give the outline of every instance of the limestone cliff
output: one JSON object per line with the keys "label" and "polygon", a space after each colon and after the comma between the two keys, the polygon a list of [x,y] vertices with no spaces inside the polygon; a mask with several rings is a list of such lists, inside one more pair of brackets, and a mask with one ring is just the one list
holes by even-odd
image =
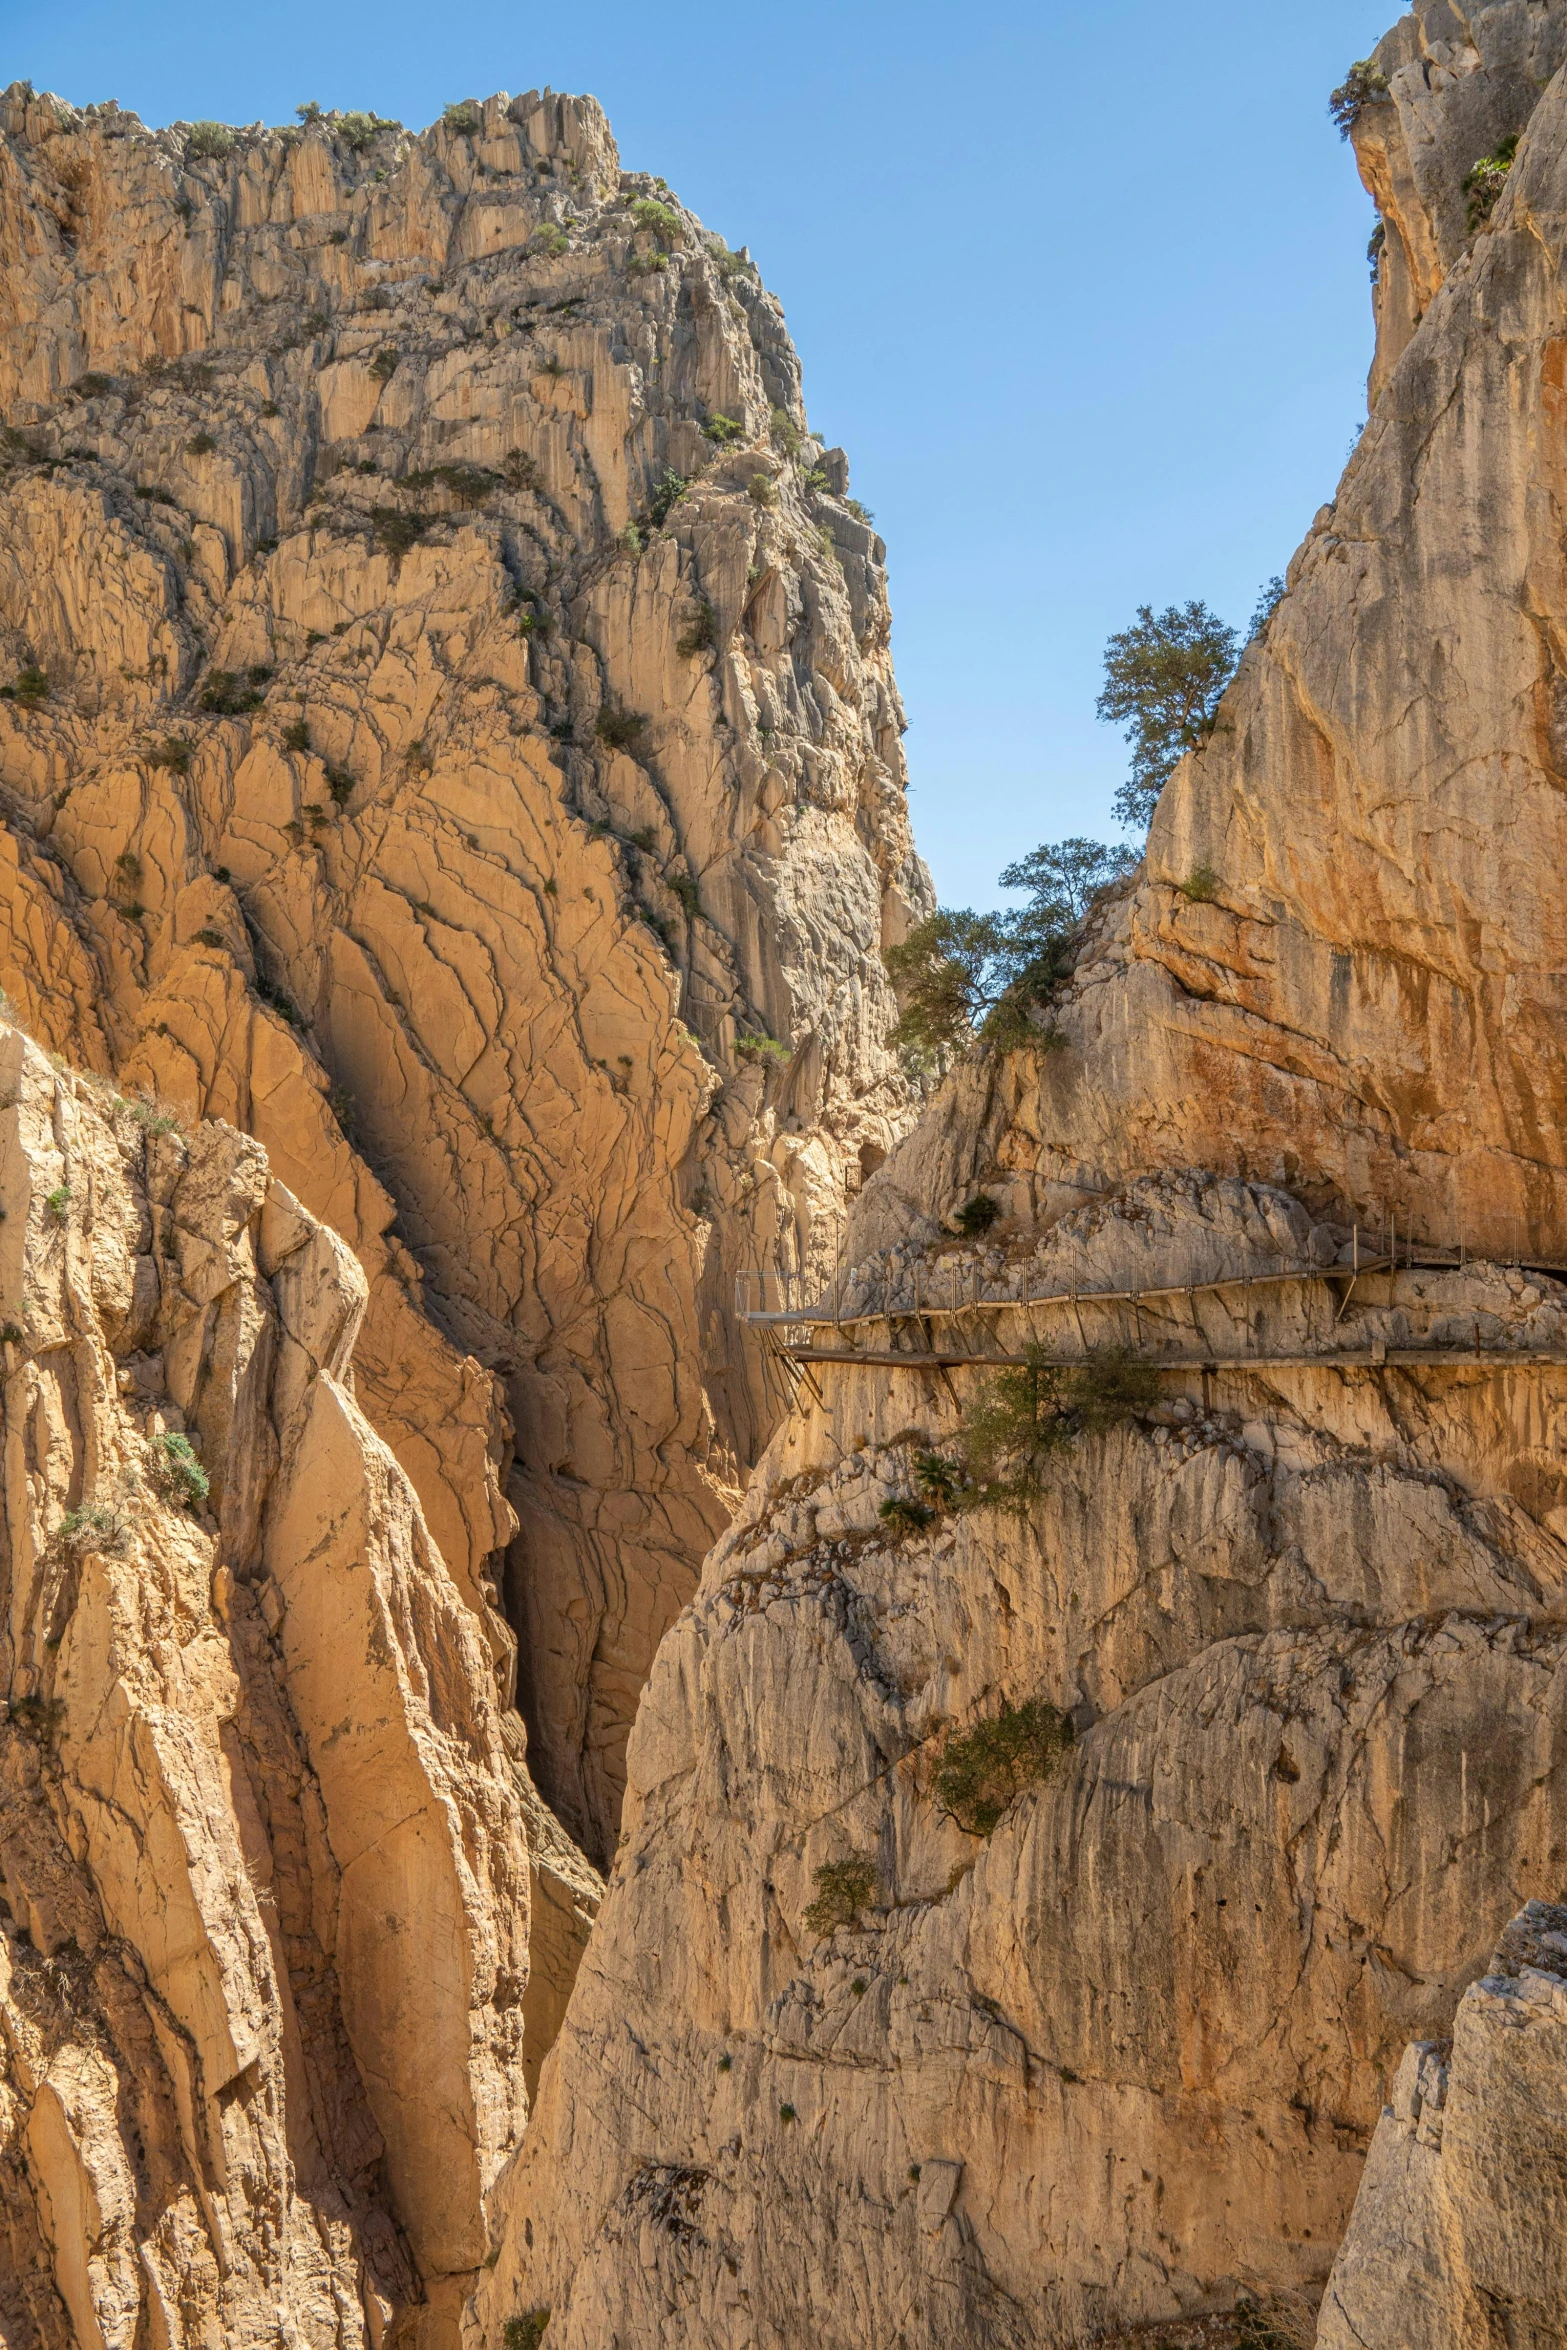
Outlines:
{"label": "limestone cliff", "polygon": [[15,85],[0,103],[0,665],[10,684],[0,708],[0,974],[28,1028],[71,1061],[257,1137],[289,1190],[348,1241],[370,1282],[356,1369],[363,1410],[407,1473],[510,1696],[513,1642],[491,1606],[503,1579],[540,1785],[592,1851],[613,1843],[628,1724],[652,1657],[779,1406],[730,1311],[736,1270],[830,1263],[850,1196],[908,1123],[908,1090],[884,1042],[893,1009],[877,951],[929,898],[909,837],[881,542],[849,498],[845,460],[809,437],[794,350],[758,274],[654,181],[624,173],[597,105],[547,94],[459,107],[418,137],[369,117],[323,117],[293,131],[150,130],[112,105],[78,110]]}
{"label": "limestone cliff", "polygon": [[[970,1056],[864,1193],[834,1303],[856,1318],[815,1350],[892,1359],[819,1363],[659,1658],[633,1736],[623,1844],[523,2151],[498,2192],[499,2256],[473,2302],[472,2341],[547,2307],[551,2350],[611,2343],[834,2349],[1307,2340],[1364,2172],[1367,2183],[1322,2339],[1347,2344],[1391,2237],[1468,2246],[1432,2341],[1561,2343],[1558,2278],[1507,2166],[1557,2148],[1562,2077],[1550,1981],[1480,1984],[1509,1917],[1565,1889],[1567,1791],[1559,1765],[1567,1684],[1567,997],[1563,387],[1567,293],[1567,8],[1523,0],[1463,12],[1434,0],[1390,35],[1356,141],[1408,265],[1382,263],[1380,387],[1370,425],[1200,749],[1165,786],[1142,867],[1091,920],[1047,1050]],[[916,1455],[947,1450],[984,1365],[1037,1339],[1064,1356],[1120,1342],[1159,1364],[1156,1403],[1077,1438],[1023,1517],[917,1503]],[[935,1767],[953,1733],[1038,1697],[1070,1716],[1076,1743],[985,1835],[966,1833],[937,1801]],[[1394,2139],[1417,2110],[1405,2045],[1452,2041],[1450,2111],[1492,2037],[1495,2145],[1443,2136],[1439,2181]],[[1462,181],[1516,132],[1523,137],[1489,214],[1469,224]],[[952,1213],[982,1188],[1003,1213],[984,1249],[955,1244]],[[856,1861],[863,1898],[809,1917],[822,1867]],[[1390,2289],[1377,2344],[1415,2343]],[[1483,2174],[1496,2208],[1453,2220]]]}
{"label": "limestone cliff", "polygon": [[368,1287],[356,1257],[276,1180],[258,1143],[217,1121],[190,1128],[54,1066],[9,1023],[0,1023],[0,1293],[4,1308],[4,1717],[0,1730],[0,2328],[9,2350],[124,2350],[287,2340],[360,2346],[422,2310],[427,2343],[450,2338],[457,2303],[486,2251],[486,2198],[524,2122],[530,1858],[521,1726],[498,1705],[485,1629],[442,1560],[412,1486],[356,1401],[354,1358]]}

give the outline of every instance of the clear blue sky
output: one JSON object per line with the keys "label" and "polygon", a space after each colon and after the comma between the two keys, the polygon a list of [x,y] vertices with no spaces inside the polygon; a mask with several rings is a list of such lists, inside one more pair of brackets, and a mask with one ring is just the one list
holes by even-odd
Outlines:
{"label": "clear blue sky", "polygon": [[946,902],[994,903],[997,871],[1040,839],[1107,832],[1124,746],[1093,717],[1103,642],[1141,603],[1200,597],[1240,624],[1333,488],[1361,417],[1371,332],[1365,249],[1373,215],[1324,108],[1328,90],[1394,19],[1392,0],[1207,0],[1195,10],[1147,0],[1005,0],[958,9],[915,0],[798,0],[786,10],[573,0],[549,8],[402,0],[0,0],[0,78],[23,76],[78,103],[111,97],[157,124],[181,118],[288,121],[298,100],[371,108],[422,127],[449,99],[540,86],[593,91],[607,108],[628,166],[662,173],[711,226],[752,249],[801,346],[812,424],[850,451],[854,485],[887,535],[917,834]]}

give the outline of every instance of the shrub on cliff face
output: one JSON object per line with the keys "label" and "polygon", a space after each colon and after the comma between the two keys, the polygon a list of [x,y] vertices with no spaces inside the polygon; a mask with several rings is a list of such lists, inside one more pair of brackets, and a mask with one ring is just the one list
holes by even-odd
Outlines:
{"label": "shrub on cliff face", "polygon": [[866,1855],[854,1854],[843,1860],[826,1864],[815,1871],[816,1897],[804,1912],[804,1921],[809,1929],[824,1939],[840,1926],[854,1927],[862,1911],[872,1903],[880,1886],[875,1862]]}
{"label": "shrub on cliff face", "polygon": [[1389,92],[1388,78],[1368,60],[1359,60],[1352,65],[1343,83],[1330,94],[1329,111],[1343,138],[1348,139],[1361,112],[1368,106],[1386,100]]}
{"label": "shrub on cliff face", "polygon": [[963,1507],[1002,1507],[1022,1513],[1041,1489],[1046,1461],[1084,1434],[1099,1434],[1147,1410],[1158,1397],[1157,1367],[1125,1346],[1092,1349],[1079,1363],[1064,1366],[1049,1363],[1041,1346],[1030,1344],[1021,1363],[1006,1366],[983,1385],[963,1416],[958,1444],[968,1481],[958,1497]]}
{"label": "shrub on cliff face", "polygon": [[156,1489],[166,1497],[190,1507],[204,1503],[209,1495],[210,1481],[188,1438],[180,1432],[165,1431],[154,1439],[152,1450],[152,1478]]}
{"label": "shrub on cliff face", "polygon": [[227,126],[214,121],[203,120],[193,124],[187,136],[185,151],[186,160],[220,159],[231,153],[235,143],[233,131]]}
{"label": "shrub on cliff face", "polygon": [[552,2313],[548,2307],[540,2307],[506,2321],[502,2330],[503,2350],[539,2350]]}
{"label": "shrub on cliff face", "polygon": [[1513,134],[1503,140],[1492,154],[1479,159],[1465,177],[1463,189],[1467,199],[1467,226],[1472,231],[1478,229],[1490,215],[1504,189],[1514,161],[1520,134]]}
{"label": "shrub on cliff face", "polygon": [[480,130],[482,118],[478,107],[472,100],[450,104],[444,108],[441,118],[441,126],[453,134],[472,136]]}
{"label": "shrub on cliff face", "polygon": [[1062,1755],[1072,1746],[1074,1734],[1070,1720],[1049,1702],[1036,1697],[1017,1707],[1004,1702],[998,1714],[948,1738],[936,1766],[933,1787],[938,1803],[967,1834],[989,1837],[1017,1796],[1048,1779]]}

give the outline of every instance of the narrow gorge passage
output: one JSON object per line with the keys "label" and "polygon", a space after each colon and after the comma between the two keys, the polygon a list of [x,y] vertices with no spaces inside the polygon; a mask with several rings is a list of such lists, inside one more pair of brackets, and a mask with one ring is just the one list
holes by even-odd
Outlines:
{"label": "narrow gorge passage", "polygon": [[1105,660],[1178,652],[1202,690],[1125,789],[1135,844],[1064,840],[1005,870],[1021,912],[940,907],[912,829],[883,539],[807,410],[798,356],[757,264],[621,151],[597,100],[548,90],[454,102],[426,129],[309,103],[288,127],[171,124],[10,84],[0,121],[0,2350],[1563,2350],[1567,2350],[1567,915],[1567,653],[1567,0],[1419,0],[1331,96],[1377,214],[1370,414],[1341,478],[1243,638],[1198,606],[1142,611]]}

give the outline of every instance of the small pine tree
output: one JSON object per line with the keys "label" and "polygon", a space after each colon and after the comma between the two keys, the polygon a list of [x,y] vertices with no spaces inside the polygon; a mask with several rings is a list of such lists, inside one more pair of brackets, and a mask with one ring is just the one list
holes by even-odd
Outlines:
{"label": "small pine tree", "polygon": [[1146,827],[1164,784],[1185,753],[1209,739],[1220,700],[1235,671],[1238,650],[1236,632],[1197,600],[1156,615],[1149,605],[1140,606],[1133,626],[1109,638],[1104,659],[1105,686],[1095,706],[1101,721],[1121,725],[1133,749],[1132,773],[1116,795],[1115,812],[1129,826]]}

